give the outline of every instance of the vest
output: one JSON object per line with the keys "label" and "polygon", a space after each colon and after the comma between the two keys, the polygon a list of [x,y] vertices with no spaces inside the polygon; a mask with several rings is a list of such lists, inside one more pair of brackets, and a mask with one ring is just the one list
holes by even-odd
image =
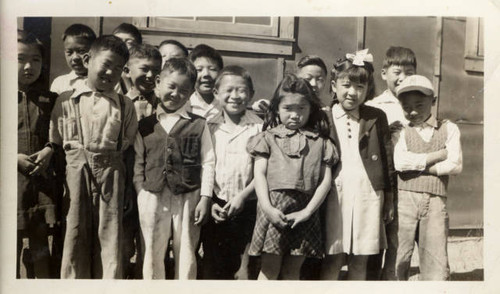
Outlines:
{"label": "vest", "polygon": [[[425,193],[441,196],[445,196],[448,184],[449,176],[438,176],[425,173],[418,171],[412,171],[408,172],[398,173],[398,189],[402,190]],[[425,142],[413,127],[405,127],[405,137],[408,151],[416,153],[428,153],[444,149],[447,138],[447,130],[446,123],[439,121],[438,124],[438,128],[434,130],[433,136],[429,142]]]}
{"label": "vest", "polygon": [[181,118],[174,126],[168,135],[154,114],[141,120],[138,127],[139,132],[143,138],[144,145],[145,171],[145,180],[142,187],[147,191],[160,193],[166,184],[175,195],[190,192],[199,189],[201,185],[201,139],[205,126],[205,120],[201,117],[189,113],[191,119]]}

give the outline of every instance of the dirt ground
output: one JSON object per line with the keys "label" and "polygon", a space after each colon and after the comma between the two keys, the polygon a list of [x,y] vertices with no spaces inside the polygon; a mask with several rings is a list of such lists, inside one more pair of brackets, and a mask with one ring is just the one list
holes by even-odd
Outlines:
{"label": "dirt ground", "polygon": [[[451,281],[480,281],[484,280],[483,253],[483,237],[453,236],[448,238],[448,251],[451,276]],[[410,276],[410,280],[418,280],[418,252],[416,247],[412,259]]]}

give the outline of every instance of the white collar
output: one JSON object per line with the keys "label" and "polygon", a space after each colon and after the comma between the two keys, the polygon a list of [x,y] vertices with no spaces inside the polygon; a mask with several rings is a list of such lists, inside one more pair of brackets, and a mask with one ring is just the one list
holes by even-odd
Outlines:
{"label": "white collar", "polygon": [[188,113],[186,107],[187,109],[187,104],[185,104],[174,112],[173,113],[169,113],[165,112],[165,111],[160,104],[159,104],[156,111],[157,119],[160,120],[161,120],[162,117],[179,116],[187,119],[191,119],[191,117]]}
{"label": "white collar", "polygon": [[395,95],[388,89],[386,89],[382,94],[371,100],[378,103],[398,103],[399,105],[399,101]]}
{"label": "white collar", "polygon": [[71,98],[75,98],[80,95],[87,93],[92,93],[97,96],[104,96],[110,98],[116,102],[119,100],[118,95],[114,90],[111,90],[107,92],[100,92],[92,90],[87,84],[86,80],[85,84],[80,87],[77,87],[73,93],[72,92]]}
{"label": "white collar", "polygon": [[333,105],[332,110],[332,114],[334,118],[338,119],[346,115],[347,116],[348,116],[355,119],[355,120],[359,120],[359,117],[355,116],[353,113],[349,113],[344,110],[340,105],[341,104],[337,103]]}
{"label": "white collar", "polygon": [[[431,113],[431,115],[427,120],[422,123],[418,125],[413,125],[413,127],[417,127],[421,128],[430,127],[437,129],[438,127],[438,123],[436,118]],[[411,125],[411,122],[410,123]]]}
{"label": "white collar", "polygon": [[205,101],[198,92],[195,91],[191,96],[189,100],[191,105],[191,106],[195,106],[199,107],[203,109],[210,109],[215,107],[219,107],[219,103],[215,97],[214,98],[212,102],[210,104]]}

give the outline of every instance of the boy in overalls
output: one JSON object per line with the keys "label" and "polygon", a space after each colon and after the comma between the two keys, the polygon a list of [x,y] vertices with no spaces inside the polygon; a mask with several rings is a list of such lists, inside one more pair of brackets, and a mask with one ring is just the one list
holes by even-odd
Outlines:
{"label": "boy in overalls", "polygon": [[58,97],[51,118],[49,140],[53,146],[62,146],[66,155],[66,182],[68,189],[69,206],[66,215],[66,228],[61,271],[61,278],[100,278],[113,279],[122,277],[121,247],[119,242],[122,232],[122,223],[125,171],[122,155],[134,139],[137,131],[137,118],[131,101],[116,93],[113,89],[119,80],[124,66],[130,56],[125,43],[115,36],[106,35],[99,38],[93,43],[88,54],[84,55],[84,64],[88,69],[88,78],[85,85],[72,92],[67,92]]}

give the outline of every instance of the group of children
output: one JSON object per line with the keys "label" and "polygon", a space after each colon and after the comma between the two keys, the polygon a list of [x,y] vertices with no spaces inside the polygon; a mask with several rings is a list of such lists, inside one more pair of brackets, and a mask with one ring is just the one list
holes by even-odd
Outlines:
{"label": "group of children", "polygon": [[365,49],[338,59],[331,71],[332,105],[323,106],[318,97],[326,85],[327,67],[317,55],[304,56],[297,64],[297,73],[286,74],[269,100],[260,100],[249,106],[254,94],[254,86],[249,72],[238,65],[224,66],[221,54],[214,48],[201,44],[189,51],[176,40],[163,41],[158,48],[143,43],[139,30],[130,24],[121,24],[111,34],[98,37],[88,26],[76,24],[67,28],[63,35],[65,57],[71,73],[55,78],[50,91],[43,91],[39,85],[44,47],[31,33],[18,31],[18,277],[52,278],[129,278],[164,279],[171,271],[176,279],[233,279],[256,256],[260,256],[258,279],[301,279],[305,268],[317,273],[317,279],[338,280],[342,267],[347,264],[347,278],[354,280],[376,279],[407,280],[415,240],[419,247],[421,279],[445,280],[449,278],[447,251],[448,217],[446,207],[447,177],[462,171],[462,157],[459,130],[455,124],[435,117],[430,111],[436,97],[431,83],[426,77],[416,75],[416,57],[409,48],[390,47],[384,60],[382,75],[389,89],[375,99],[373,56]]}

